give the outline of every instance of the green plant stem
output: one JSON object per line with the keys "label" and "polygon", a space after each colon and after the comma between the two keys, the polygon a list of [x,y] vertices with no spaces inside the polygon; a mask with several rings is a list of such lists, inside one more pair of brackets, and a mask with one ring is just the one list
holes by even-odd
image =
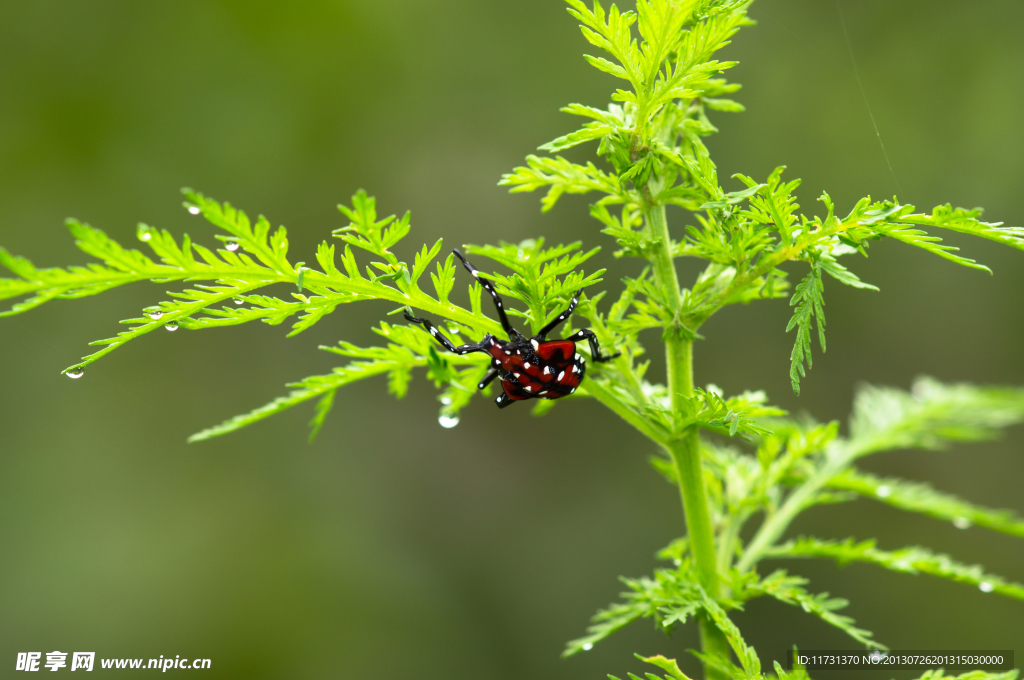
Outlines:
{"label": "green plant stem", "polygon": [[[698,428],[691,427],[665,444],[676,470],[690,545],[701,586],[713,598],[719,595],[719,582],[713,527],[707,501],[702,466]],[[665,344],[668,385],[673,413],[679,423],[690,415],[689,399],[693,391],[693,340],[685,335],[678,326],[666,329]],[[665,206],[657,204],[647,212],[648,230],[659,243],[652,261],[655,279],[675,314],[675,318],[679,319],[682,300],[678,278],[671,252],[671,241],[668,229]],[[707,616],[700,616],[701,648],[707,654],[729,659],[728,640]],[[725,680],[726,674],[705,665],[706,680]]]}
{"label": "green plant stem", "polygon": [[742,573],[753,567],[757,563],[782,535],[796,516],[813,500],[815,495],[856,456],[858,450],[848,444],[844,446],[836,445],[826,450],[827,462],[811,477],[789,495],[781,507],[762,524],[737,564],[737,569]]}
{"label": "green plant stem", "polygon": [[[682,437],[669,442],[667,447],[674,463],[681,494],[691,553],[694,557],[699,583],[713,599],[719,595],[719,582],[713,529],[706,496],[699,445],[699,430],[691,427]],[[726,637],[706,615],[699,618],[701,646],[704,653],[728,659],[730,648]],[[705,677],[709,680],[727,680],[727,674],[705,665]]]}
{"label": "green plant stem", "polygon": [[621,398],[606,387],[602,382],[588,376],[587,380],[579,389],[578,393],[593,397],[618,415],[651,440],[664,446],[668,440],[668,433],[661,428],[654,425],[649,421],[623,404]]}
{"label": "green plant stem", "polygon": [[[648,228],[652,237],[657,240],[658,246],[652,260],[654,278],[678,321],[682,302],[678,278],[671,252],[671,241],[668,229],[665,206],[659,205],[651,208],[647,214]],[[666,328],[665,345],[667,368],[667,382],[670,395],[672,408],[677,417],[685,416],[685,399],[691,396],[693,386],[692,367],[692,341],[685,338],[679,327]]]}

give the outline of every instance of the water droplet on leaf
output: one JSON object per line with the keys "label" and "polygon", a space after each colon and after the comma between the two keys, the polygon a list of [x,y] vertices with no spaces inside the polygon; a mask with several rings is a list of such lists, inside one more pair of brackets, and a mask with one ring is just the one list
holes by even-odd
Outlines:
{"label": "water droplet on leaf", "polygon": [[459,424],[459,418],[456,416],[445,414],[439,416],[438,422],[441,426],[447,429],[453,428]]}
{"label": "water droplet on leaf", "polygon": [[153,320],[159,320],[163,315],[163,311],[151,311],[146,313],[147,316]]}
{"label": "water droplet on leaf", "polygon": [[201,209],[197,206],[191,206],[188,208],[188,212],[193,215],[198,215],[201,213]]}
{"label": "water droplet on leaf", "polygon": [[239,305],[243,305],[245,301],[243,299],[239,298],[234,298],[234,304]]}
{"label": "water droplet on leaf", "polygon": [[994,586],[991,582],[984,581],[979,584],[979,588],[982,592],[989,593],[994,591]]}
{"label": "water droplet on leaf", "polygon": [[444,397],[441,397],[440,402],[445,405],[449,405],[453,402],[452,401],[451,397],[446,396],[442,396]]}
{"label": "water droplet on leaf", "polygon": [[166,330],[171,331],[171,332],[176,331],[179,327],[179,325],[177,321],[171,321],[171,322],[165,325]]}
{"label": "water droplet on leaf", "polygon": [[142,226],[140,225],[137,232],[137,236],[140,241],[145,242],[149,242],[153,237],[152,230],[148,227]]}
{"label": "water droplet on leaf", "polygon": [[72,379],[77,379],[81,378],[84,374],[84,369],[81,367],[74,367],[74,368],[67,370],[65,374],[68,377]]}
{"label": "water droplet on leaf", "polygon": [[588,642],[589,643],[584,643],[581,648],[585,651],[589,651],[593,649],[593,644]]}
{"label": "water droplet on leaf", "polygon": [[228,251],[233,252],[237,251],[241,245],[236,241],[229,241],[225,243],[225,247]]}
{"label": "water droplet on leaf", "polygon": [[876,495],[881,498],[885,498],[891,495],[891,488],[885,485],[881,485],[876,488]]}
{"label": "water droplet on leaf", "polygon": [[968,519],[964,517],[956,517],[953,521],[954,526],[959,529],[967,529],[972,526],[972,522]]}

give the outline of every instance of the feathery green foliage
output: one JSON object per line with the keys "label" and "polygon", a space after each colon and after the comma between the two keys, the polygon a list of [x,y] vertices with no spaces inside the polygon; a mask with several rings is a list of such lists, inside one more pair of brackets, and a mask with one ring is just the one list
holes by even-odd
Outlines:
{"label": "feathery green foliage", "polygon": [[1024,599],[1024,585],[1006,581],[1000,577],[985,573],[979,565],[965,565],[943,555],[933,553],[926,548],[912,547],[890,552],[878,550],[873,539],[858,543],[851,539],[844,541],[826,541],[810,538],[803,538],[773,548],[766,553],[770,557],[822,557],[834,559],[841,564],[852,562],[867,562],[895,571],[910,574],[924,573],[975,586],[983,592],[994,592],[1017,599]]}
{"label": "feathery green foliage", "polygon": [[[1024,587],[921,547],[884,552],[873,543],[811,538],[783,541],[796,516],[819,505],[866,497],[965,527],[976,525],[1024,537],[1024,522],[1011,512],[987,509],[915,482],[877,478],[854,467],[858,459],[873,453],[987,439],[1024,418],[1024,389],[948,385],[921,378],[910,391],[868,386],[859,391],[847,435],[835,424],[790,419],[759,391],[726,398],[716,386],[693,385],[692,358],[704,322],[727,305],[788,299],[793,312],[785,332],[796,331],[789,368],[794,392],[811,367],[814,334],[825,352],[824,281],[873,291],[845,263],[887,237],[972,269],[989,270],[941,240],[943,231],[972,235],[1024,251],[1024,230],[981,221],[981,211],[941,206],[920,214],[913,206],[866,197],[840,213],[827,193],[820,195],[821,214],[807,216],[798,202],[799,180],[783,181],[781,166],[761,181],[746,175],[721,178],[703,140],[717,131],[710,116],[744,110],[732,97],[740,88],[723,76],[735,63],[716,56],[748,20],[749,0],[637,0],[635,11],[565,0],[594,52],[586,62],[618,81],[606,107],[572,103],[562,110],[586,122],[547,144],[499,181],[513,193],[543,191],[542,210],[553,210],[563,194],[592,195],[591,214],[617,245],[616,256],[642,259],[645,267],[605,301],[606,291],[592,292],[605,272],[581,269],[598,248],[583,249],[581,242],[547,247],[544,239],[464,247],[474,259],[486,258],[501,269],[482,272],[512,304],[506,311],[523,328],[536,332],[558,315],[578,288],[586,291],[575,316],[618,358],[592,367],[574,398],[593,398],[648,438],[657,451],[653,466],[680,490],[690,533],[661,552],[674,566],[628,580],[622,601],[598,613],[586,636],[569,643],[566,656],[587,650],[637,619],[650,619],[666,633],[695,619],[702,630],[701,660],[710,679],[770,677],[728,614],[755,597],[768,597],[799,608],[848,634],[858,645],[881,646],[839,611],[847,602],[807,590],[807,579],[783,571],[759,572],[764,558],[825,557],[844,562],[863,561],[908,574],[931,574],[1016,598],[1024,598]],[[385,300],[381,316],[414,308],[431,317],[459,344],[503,331],[485,307],[480,284],[469,285],[469,308],[452,303],[459,267],[439,242],[419,248],[410,263],[392,252],[413,231],[410,215],[379,217],[375,200],[361,191],[339,210],[349,222],[332,233],[306,261],[290,259],[286,230],[186,189],[186,209],[204,218],[218,249],[141,224],[137,236],[153,255],[124,248],[99,230],[73,220],[67,223],[81,251],[98,261],[85,266],[40,269],[0,248],[0,264],[15,276],[0,279],[0,299],[14,302],[0,317],[21,313],[53,300],[80,298],[139,281],[185,286],[123,323],[129,327],[65,372],[74,377],[112,351],[159,328],[197,330],[261,321],[274,326],[289,320],[295,336],[348,303]],[[417,368],[439,389],[442,424],[453,425],[489,369],[489,357],[447,353],[418,325],[380,323],[380,345],[361,348],[345,341],[322,349],[347,359],[330,373],[297,381],[288,395],[192,436],[192,442],[223,435],[315,399],[311,438],[325,426],[338,388],[383,375],[393,396],[403,398]],[[640,333],[658,328],[668,367],[663,385],[650,378]],[[688,287],[680,283],[675,261],[679,258],[696,258],[704,267]],[[671,658],[637,656],[675,680],[688,680]],[[577,164],[558,153],[595,143],[597,159]],[[957,680],[1012,680],[1016,675],[975,672]],[[776,663],[775,678],[807,679],[804,669],[786,672]],[[801,279],[792,287],[782,266],[795,263]],[[539,400],[534,413],[546,413],[556,402]],[[921,680],[945,680],[940,670]]]}

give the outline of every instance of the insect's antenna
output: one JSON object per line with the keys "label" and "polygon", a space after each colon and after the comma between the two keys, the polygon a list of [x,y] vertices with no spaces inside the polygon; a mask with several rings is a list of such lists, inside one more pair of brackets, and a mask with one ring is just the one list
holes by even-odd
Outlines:
{"label": "insect's antenna", "polygon": [[560,314],[548,324],[542,328],[536,337],[542,340],[559,325],[564,322],[571,316],[578,304],[583,289],[578,289],[574,295],[567,309]]}
{"label": "insect's antenna", "polygon": [[521,336],[511,325],[507,317],[502,300],[491,281],[479,275],[478,271],[463,255],[458,249],[454,249],[453,253],[460,259],[464,266],[480,284],[493,298],[499,318],[501,324],[504,330],[509,336],[510,340]]}

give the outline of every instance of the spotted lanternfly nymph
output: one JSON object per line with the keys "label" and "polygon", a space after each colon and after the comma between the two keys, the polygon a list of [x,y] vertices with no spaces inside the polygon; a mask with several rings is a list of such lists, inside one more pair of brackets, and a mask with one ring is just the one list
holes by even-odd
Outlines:
{"label": "spotted lanternfly nymph", "polygon": [[501,380],[503,392],[495,401],[501,409],[516,401],[536,398],[557,399],[574,393],[583,379],[586,368],[585,359],[577,353],[575,343],[585,339],[589,342],[594,361],[606,362],[620,355],[602,356],[595,333],[588,329],[581,330],[562,340],[546,340],[547,335],[568,318],[578,305],[582,288],[576,292],[566,310],[560,314],[531,338],[527,338],[512,327],[507,317],[502,300],[492,282],[480,276],[475,267],[457,249],[452,252],[460,259],[465,267],[493,298],[502,327],[509,337],[507,342],[488,334],[478,343],[456,346],[428,320],[414,317],[407,309],[404,316],[411,322],[422,325],[446,350],[462,355],[474,352],[484,352],[492,357],[491,370],[477,386],[483,390],[498,376]]}

